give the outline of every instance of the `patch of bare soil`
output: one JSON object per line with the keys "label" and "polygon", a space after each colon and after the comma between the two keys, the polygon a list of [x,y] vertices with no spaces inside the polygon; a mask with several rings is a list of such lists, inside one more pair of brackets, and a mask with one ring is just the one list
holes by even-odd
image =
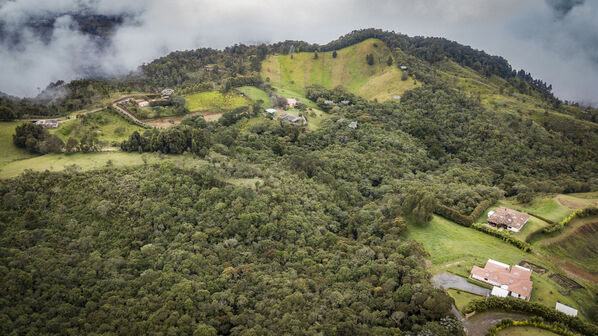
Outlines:
{"label": "patch of bare soil", "polygon": [[547,272],[547,269],[545,268],[530,262],[525,260],[523,260],[517,265],[531,269],[534,273],[543,274]]}
{"label": "patch of bare soil", "polygon": [[598,202],[589,202],[591,203],[580,201],[582,202],[575,202],[575,201],[561,196],[557,196],[556,199],[559,204],[570,209],[583,209],[589,206],[598,206]]}
{"label": "patch of bare soil", "polygon": [[549,277],[551,279],[564,288],[569,289],[579,289],[584,287],[580,285],[580,284],[573,280],[562,275],[558,274],[550,274]]}
{"label": "patch of bare soil", "polygon": [[598,284],[598,274],[591,273],[584,270],[572,264],[568,263],[561,265],[561,269],[571,276],[577,277],[591,281],[592,281],[597,284]]}

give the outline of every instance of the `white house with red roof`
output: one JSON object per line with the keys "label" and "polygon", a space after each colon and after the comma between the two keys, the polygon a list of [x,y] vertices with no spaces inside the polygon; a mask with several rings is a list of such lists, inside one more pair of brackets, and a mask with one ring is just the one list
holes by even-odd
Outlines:
{"label": "white house with red roof", "polygon": [[511,266],[491,259],[489,259],[484,268],[473,266],[470,277],[475,280],[494,286],[491,295],[502,297],[510,296],[527,300],[530,299],[533,283],[530,279],[532,270],[518,265]]}

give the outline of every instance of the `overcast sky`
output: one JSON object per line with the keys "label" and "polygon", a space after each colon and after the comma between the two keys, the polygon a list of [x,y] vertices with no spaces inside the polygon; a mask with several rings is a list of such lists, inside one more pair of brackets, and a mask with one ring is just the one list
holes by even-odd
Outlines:
{"label": "overcast sky", "polygon": [[[51,81],[76,79],[83,76],[93,67],[110,74],[124,73],[171,51],[209,46],[220,48],[237,43],[275,42],[288,39],[296,39],[323,44],[355,29],[374,27],[412,35],[441,36],[506,58],[515,69],[523,68],[534,76],[552,84],[558,97],[598,105],[598,0],[329,0],[325,1],[315,0],[145,0],[0,0],[0,20],[7,30],[18,33],[25,42],[15,49],[0,44],[0,91],[19,96],[34,95]],[[107,51],[98,52],[90,38],[73,30],[70,17],[64,13],[82,11],[98,14],[128,13],[128,19],[116,32]],[[22,27],[22,22],[46,16],[58,16],[51,41],[47,44]]]}

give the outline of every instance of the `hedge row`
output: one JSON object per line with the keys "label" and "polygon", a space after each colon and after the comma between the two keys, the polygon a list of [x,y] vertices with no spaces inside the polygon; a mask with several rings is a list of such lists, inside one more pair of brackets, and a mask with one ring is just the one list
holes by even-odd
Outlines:
{"label": "hedge row", "polygon": [[474,223],[471,227],[477,230],[491,235],[499,238],[505,241],[526,252],[531,252],[532,248],[530,244],[526,242],[513,237],[508,233],[504,231],[500,231],[496,230],[484,225]]}
{"label": "hedge row", "polygon": [[453,221],[462,226],[470,227],[479,216],[495,202],[495,200],[484,200],[478,204],[474,210],[468,216],[464,215],[458,211],[446,206],[442,205],[438,206],[435,210],[436,214]]}
{"label": "hedge row", "polygon": [[519,321],[514,321],[510,319],[504,319],[499,322],[496,326],[491,327],[485,335],[486,336],[497,336],[500,331],[507,328],[511,327],[522,326],[531,326],[542,329],[550,331],[558,335],[565,336],[576,336],[577,334],[570,331],[564,326],[558,323],[554,324],[549,324],[543,323],[541,318],[536,318],[538,319],[534,319]]}
{"label": "hedge row", "polygon": [[588,336],[598,336],[598,326],[583,321],[578,317],[569,316],[552,308],[539,304],[529,302],[525,300],[509,297],[505,298],[495,297],[489,297],[471,301],[464,309],[465,313],[469,313],[475,311],[478,313],[491,310],[496,310],[514,312],[526,313],[542,317],[543,319],[547,321],[560,323],[572,330]]}
{"label": "hedge row", "polygon": [[546,233],[551,233],[555,232],[560,231],[574,219],[577,218],[581,218],[598,215],[598,208],[590,207],[592,208],[580,209],[576,210],[572,213],[566,218],[562,221],[556,225],[553,225],[545,228],[544,231]]}

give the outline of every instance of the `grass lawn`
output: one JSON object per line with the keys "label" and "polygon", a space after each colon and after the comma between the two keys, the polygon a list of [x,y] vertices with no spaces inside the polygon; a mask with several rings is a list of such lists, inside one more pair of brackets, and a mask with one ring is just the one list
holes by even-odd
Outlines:
{"label": "grass lawn", "polygon": [[203,92],[185,96],[185,98],[188,102],[189,110],[193,112],[199,111],[212,112],[223,112],[232,110],[236,108],[249,105],[248,100],[235,94],[230,94],[224,95],[218,91],[211,91],[207,92]]}
{"label": "grass lawn", "polygon": [[541,216],[553,221],[560,222],[570,214],[573,210],[559,204],[555,197],[547,197],[543,198],[538,198],[529,204],[519,204],[514,199],[498,201],[499,204],[516,210],[528,212]]}
{"label": "grass lawn", "polygon": [[31,158],[37,156],[30,153],[24,149],[16,147],[13,143],[12,137],[15,132],[15,127],[24,122],[18,122],[0,122],[0,167],[1,167],[13,161]]}
{"label": "grass lawn", "polygon": [[272,107],[272,103],[269,94],[264,91],[255,87],[251,86],[245,86],[237,89],[240,93],[241,92],[250,99],[255,102],[259,100],[263,100],[262,106],[265,110]]}
{"label": "grass lawn", "polygon": [[54,154],[49,154],[29,159],[12,162],[2,167],[0,171],[0,178],[11,178],[19,175],[28,169],[36,171],[60,171],[74,164],[79,168],[83,170],[90,170],[112,166],[116,167],[123,166],[132,166],[145,164],[143,158],[149,163],[156,163],[164,161],[170,161],[182,166],[197,165],[203,162],[190,156],[178,155],[166,155],[145,153],[145,154],[121,152],[99,152],[95,153]]}
{"label": "grass lawn", "polygon": [[454,289],[448,289],[447,292],[455,301],[456,306],[459,311],[463,311],[464,307],[471,301],[475,299],[481,298],[482,296]]}
{"label": "grass lawn", "polygon": [[552,336],[559,335],[552,332],[531,326],[517,326],[515,327],[510,327],[502,330],[497,334],[500,336]]}

